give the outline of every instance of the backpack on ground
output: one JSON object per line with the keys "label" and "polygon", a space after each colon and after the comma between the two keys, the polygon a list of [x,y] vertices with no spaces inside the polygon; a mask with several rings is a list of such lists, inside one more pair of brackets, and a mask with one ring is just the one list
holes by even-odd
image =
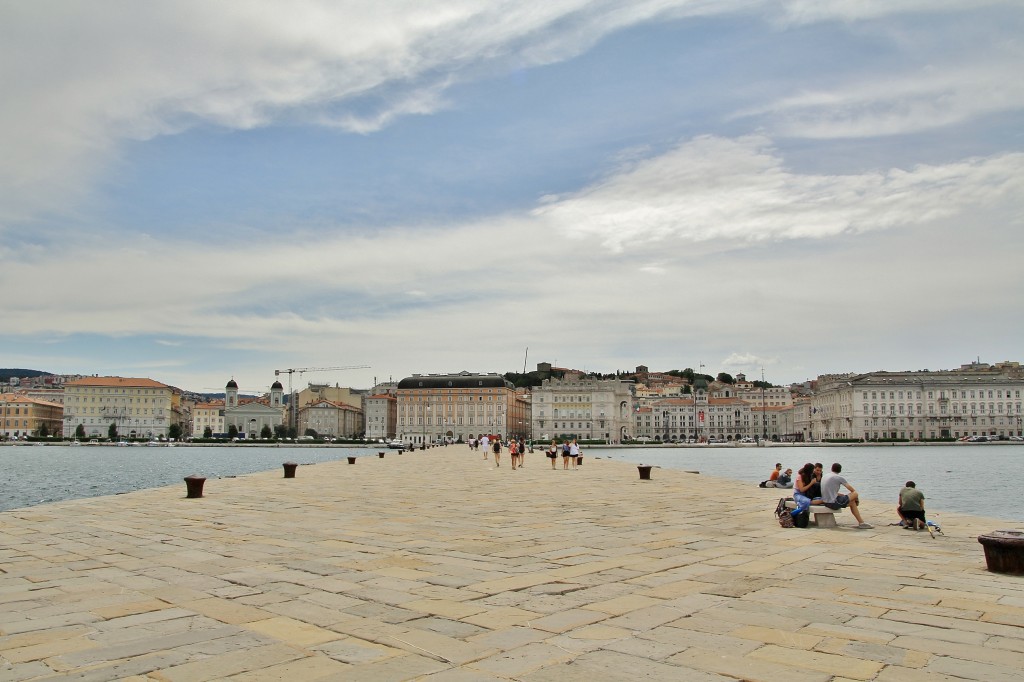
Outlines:
{"label": "backpack on ground", "polygon": [[775,514],[782,528],[791,528],[795,527],[795,524],[793,516],[787,507],[786,504],[789,498],[781,498],[775,511]]}

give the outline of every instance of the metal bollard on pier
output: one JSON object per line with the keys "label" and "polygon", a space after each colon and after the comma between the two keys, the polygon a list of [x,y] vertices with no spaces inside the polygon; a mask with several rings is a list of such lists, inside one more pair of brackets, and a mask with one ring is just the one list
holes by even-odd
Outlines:
{"label": "metal bollard on pier", "polygon": [[189,475],[184,478],[187,488],[187,498],[203,498],[203,488],[206,478],[196,475]]}

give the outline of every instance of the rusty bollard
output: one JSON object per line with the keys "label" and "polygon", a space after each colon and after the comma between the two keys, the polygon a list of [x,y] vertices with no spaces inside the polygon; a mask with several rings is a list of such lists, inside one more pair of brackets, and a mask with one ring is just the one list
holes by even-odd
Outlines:
{"label": "rusty bollard", "polygon": [[189,475],[184,478],[187,488],[187,498],[203,498],[203,488],[206,478],[198,475]]}
{"label": "rusty bollard", "polygon": [[378,452],[378,457],[380,458],[384,458],[385,454],[384,452]]}
{"label": "rusty bollard", "polygon": [[997,530],[990,533],[978,536],[978,541],[983,545],[986,562],[988,570],[993,572],[1024,575],[1024,531],[1018,530]]}
{"label": "rusty bollard", "polygon": [[298,464],[294,462],[283,462],[284,478],[295,478],[295,474]]}
{"label": "rusty bollard", "polygon": [[356,457],[352,456],[347,457],[349,465],[350,464],[355,464],[356,462]]}
{"label": "rusty bollard", "polygon": [[651,480],[651,473],[652,465],[638,465],[639,475],[641,480]]}

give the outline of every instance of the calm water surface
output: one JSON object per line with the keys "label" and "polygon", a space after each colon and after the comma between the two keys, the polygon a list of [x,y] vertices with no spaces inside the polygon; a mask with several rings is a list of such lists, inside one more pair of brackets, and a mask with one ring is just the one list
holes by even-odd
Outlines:
{"label": "calm water surface", "polygon": [[[1024,505],[1020,505],[1020,492],[1024,486],[1024,444],[963,444],[910,446],[806,447],[745,447],[614,449],[592,449],[589,454],[668,468],[699,471],[703,474],[756,483],[766,479],[777,461],[796,471],[806,462],[823,463],[827,471],[835,461],[843,465],[843,474],[863,498],[891,503],[891,521],[897,521],[895,507],[899,491],[907,480],[913,480],[926,497],[926,507],[932,517],[945,510],[1024,522]],[[877,516],[873,505],[868,515],[883,522],[885,515]]]}
{"label": "calm water surface", "polygon": [[[1020,491],[1024,486],[1024,444],[963,444],[912,447],[907,446],[827,447],[592,448],[584,453],[587,458],[598,457],[684,470],[756,484],[767,477],[777,461],[796,470],[805,462],[843,463],[844,474],[865,499],[885,501],[894,508],[899,489],[911,478],[925,494],[932,517],[947,510],[1024,522],[1024,505],[1019,504]],[[375,456],[377,449],[365,448],[161,447],[70,446],[0,446],[0,511],[64,500],[106,495],[183,483],[183,477],[194,473],[211,479],[279,469],[283,462],[292,461],[302,464],[341,460],[349,456]],[[527,458],[536,465],[548,465],[539,450]],[[874,519],[884,521],[883,507],[869,513]]]}
{"label": "calm water surface", "polygon": [[311,463],[342,460],[349,456],[376,456],[377,451],[366,448],[180,447],[168,447],[84,445],[76,446],[0,446],[0,511],[64,500],[100,496],[183,483],[184,476],[196,474],[210,479],[280,469],[283,462]]}

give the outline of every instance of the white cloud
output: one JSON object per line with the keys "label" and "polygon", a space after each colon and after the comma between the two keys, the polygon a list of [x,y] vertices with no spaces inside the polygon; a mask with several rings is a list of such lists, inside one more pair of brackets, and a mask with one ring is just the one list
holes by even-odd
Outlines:
{"label": "white cloud", "polygon": [[765,116],[776,135],[817,139],[874,137],[916,133],[956,124],[983,116],[1019,110],[1024,106],[1024,85],[1016,75],[1018,65],[1024,62],[1024,54],[1018,49],[1016,54],[1001,55],[990,60],[980,60],[974,55],[975,65],[950,67],[929,66],[915,72],[894,73],[881,80],[873,73],[865,81],[833,89],[807,92],[787,97],[758,109],[742,112],[739,116]]}
{"label": "white cloud", "polygon": [[863,232],[925,222],[995,201],[1018,201],[1024,194],[1024,154],[1011,154],[938,166],[919,166],[912,169],[852,175],[806,175],[789,171],[766,137],[752,136],[736,139],[704,136],[680,145],[663,154],[622,167],[619,172],[586,189],[565,196],[548,197],[545,205],[535,210],[534,215],[550,227],[578,239],[595,239],[614,252],[644,250],[656,244],[724,240],[730,243],[753,243],[769,240],[833,237],[846,232]]}
{"label": "white cloud", "polygon": [[874,19],[895,15],[925,13],[965,12],[976,11],[987,6],[1006,6],[1011,7],[1015,4],[1014,0],[902,0],[898,2],[887,0],[784,0],[778,5],[782,15],[786,21],[799,24],[803,24],[837,20],[850,22]]}
{"label": "white cloud", "polygon": [[0,150],[0,226],[86,199],[97,171],[116,158],[119,142],[176,133],[201,123],[246,130],[284,119],[333,126],[359,133],[374,132],[401,116],[429,114],[447,106],[444,90],[490,64],[525,67],[572,58],[610,32],[672,12],[727,12],[734,3],[720,3],[714,8],[693,0],[646,0],[630,3],[566,0],[479,2],[464,0],[424,3],[413,0],[385,2],[332,2],[313,0],[286,3],[204,2],[193,0],[139,3],[99,0],[86,4],[38,2],[4,4],[0,16]]}

